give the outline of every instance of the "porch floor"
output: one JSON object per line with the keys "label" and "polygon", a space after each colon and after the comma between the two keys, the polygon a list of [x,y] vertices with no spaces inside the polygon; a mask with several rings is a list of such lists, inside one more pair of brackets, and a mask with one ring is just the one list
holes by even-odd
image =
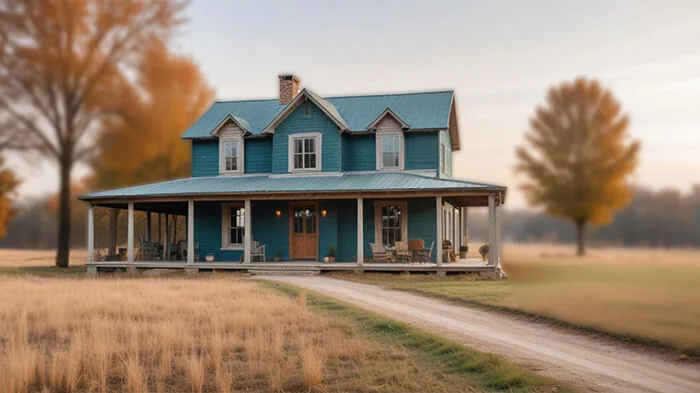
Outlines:
{"label": "porch floor", "polygon": [[453,263],[443,263],[441,267],[434,263],[379,263],[365,262],[361,267],[355,262],[341,262],[325,263],[313,261],[263,262],[254,262],[247,264],[240,262],[197,262],[188,265],[185,261],[136,261],[132,263],[121,261],[116,261],[107,262],[103,261],[88,263],[87,268],[107,269],[114,268],[163,269],[221,270],[252,271],[261,271],[298,272],[302,271],[315,272],[348,271],[381,272],[443,272],[457,273],[480,272],[493,272],[496,267],[487,265],[482,259],[471,258],[459,260]]}

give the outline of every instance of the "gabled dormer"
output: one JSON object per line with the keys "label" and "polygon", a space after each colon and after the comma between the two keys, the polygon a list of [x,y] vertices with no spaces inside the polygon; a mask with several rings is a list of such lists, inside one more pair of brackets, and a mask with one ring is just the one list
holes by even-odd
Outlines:
{"label": "gabled dormer", "polygon": [[245,149],[244,136],[250,135],[250,126],[246,120],[233,115],[227,115],[223,121],[218,126],[212,130],[212,135],[218,139],[219,175],[240,175],[245,173]]}
{"label": "gabled dormer", "polygon": [[386,108],[379,117],[368,126],[368,130],[375,133],[375,140],[376,170],[381,171],[391,171],[404,170],[405,162],[404,131],[411,127],[389,108]]}

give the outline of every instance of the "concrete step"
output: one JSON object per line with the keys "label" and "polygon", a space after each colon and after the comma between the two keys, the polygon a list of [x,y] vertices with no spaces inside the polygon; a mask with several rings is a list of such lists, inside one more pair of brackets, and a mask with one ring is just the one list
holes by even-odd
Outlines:
{"label": "concrete step", "polygon": [[248,272],[253,275],[264,276],[313,276],[320,275],[320,270],[284,270],[276,270],[268,269],[262,270],[256,269],[252,269]]}

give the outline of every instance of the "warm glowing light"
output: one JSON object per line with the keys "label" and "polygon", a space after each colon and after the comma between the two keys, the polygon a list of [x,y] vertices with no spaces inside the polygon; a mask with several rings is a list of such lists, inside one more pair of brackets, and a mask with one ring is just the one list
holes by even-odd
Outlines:
{"label": "warm glowing light", "polygon": [[276,210],[275,213],[276,217],[281,217],[281,212],[280,210]]}
{"label": "warm glowing light", "polygon": [[327,213],[327,210],[323,209],[321,212],[322,216],[325,217],[326,217]]}

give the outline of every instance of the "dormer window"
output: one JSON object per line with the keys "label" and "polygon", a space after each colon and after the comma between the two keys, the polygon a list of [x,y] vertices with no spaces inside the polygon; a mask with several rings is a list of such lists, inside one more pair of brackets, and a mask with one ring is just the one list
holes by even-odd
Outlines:
{"label": "dormer window", "polygon": [[244,173],[244,141],[242,136],[229,136],[220,136],[219,147],[219,173],[223,175],[235,175]]}
{"label": "dormer window", "polygon": [[305,133],[303,134],[294,134],[289,136],[289,172],[312,172],[321,170],[321,133]]}
{"label": "dormer window", "polygon": [[388,168],[399,169],[400,167],[400,154],[401,152],[400,135],[382,135],[381,138],[382,153],[381,161],[382,165],[380,166],[384,169],[390,169]]}

